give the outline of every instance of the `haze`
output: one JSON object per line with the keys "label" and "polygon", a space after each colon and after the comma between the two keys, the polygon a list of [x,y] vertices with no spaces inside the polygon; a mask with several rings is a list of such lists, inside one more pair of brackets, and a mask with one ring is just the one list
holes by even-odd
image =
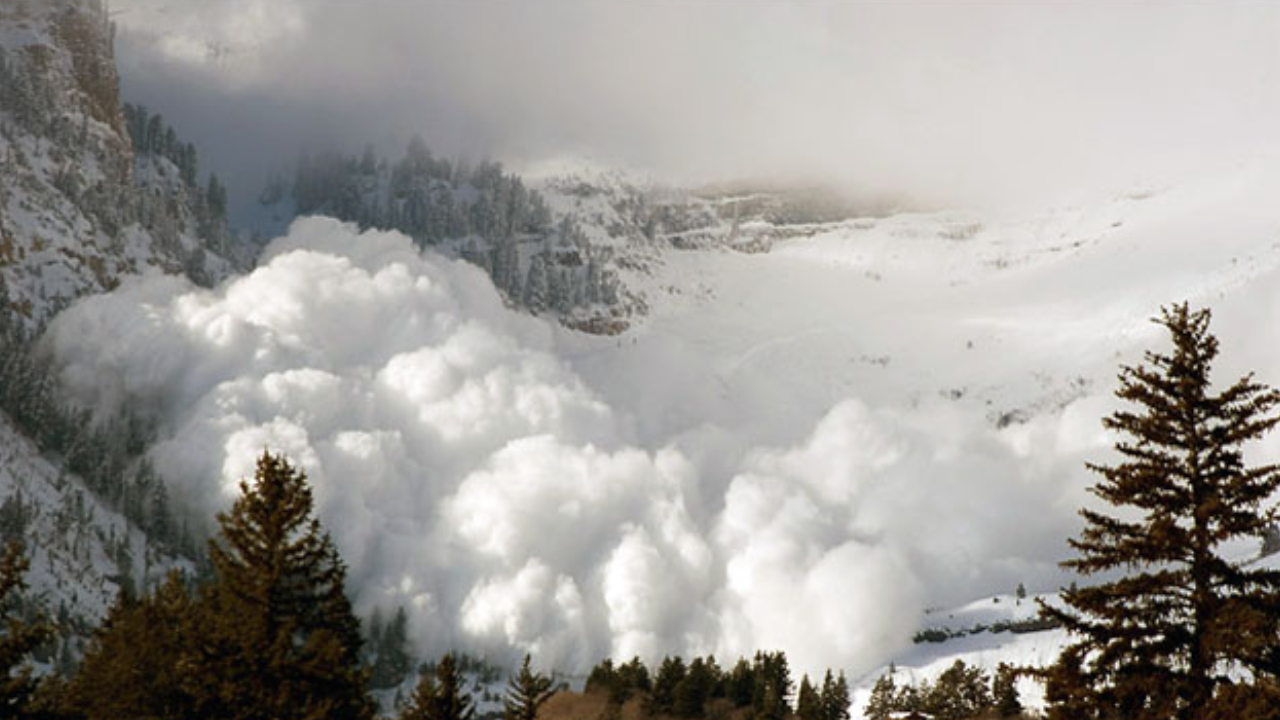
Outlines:
{"label": "haze", "polygon": [[201,148],[204,167],[231,179],[238,208],[254,198],[268,172],[287,165],[301,149],[337,146],[354,151],[368,141],[394,153],[416,132],[439,154],[498,158],[517,168],[567,155],[642,170],[675,183],[743,177],[832,181],[856,190],[907,193],[923,204],[1055,203],[1082,193],[1161,183],[1275,152],[1280,113],[1279,7],[1265,3],[1077,5],[1060,3],[884,4],[755,2],[747,3],[459,3],[268,0],[115,0],[124,95],[162,113]]}

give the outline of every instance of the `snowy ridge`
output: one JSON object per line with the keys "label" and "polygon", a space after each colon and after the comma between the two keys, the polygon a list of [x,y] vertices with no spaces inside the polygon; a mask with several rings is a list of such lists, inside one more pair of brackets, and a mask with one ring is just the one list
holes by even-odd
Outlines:
{"label": "snowy ridge", "polygon": [[170,273],[186,272],[208,279],[225,276],[231,268],[228,262],[207,250],[196,232],[189,190],[173,180],[177,175],[160,163],[140,162],[138,169],[122,116],[108,20],[105,11],[93,0],[58,0],[53,2],[6,3],[0,10],[0,274],[9,293],[6,299],[34,328],[75,298],[113,288],[121,276],[154,270]]}

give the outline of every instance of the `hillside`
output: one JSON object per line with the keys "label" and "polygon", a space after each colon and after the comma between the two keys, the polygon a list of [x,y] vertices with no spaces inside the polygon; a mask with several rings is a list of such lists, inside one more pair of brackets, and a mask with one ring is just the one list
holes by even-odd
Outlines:
{"label": "hillside", "polygon": [[208,285],[250,262],[252,249],[236,240],[226,224],[216,179],[202,185],[196,174],[196,152],[156,115],[121,103],[113,53],[113,31],[105,7],[94,0],[0,2],[0,358],[0,456],[0,495],[6,540],[24,540],[32,563],[27,610],[40,609],[58,621],[57,636],[42,662],[70,663],[119,593],[144,588],[173,567],[192,568],[193,541],[178,551],[181,521],[171,514],[163,482],[122,438],[142,425],[117,426],[124,416],[108,417],[68,405],[59,395],[36,335],[56,313],[78,299],[115,288],[128,278],[148,274],[181,274]]}
{"label": "hillside", "polygon": [[150,271],[185,273],[206,283],[223,276],[246,258],[224,229],[207,233],[211,211],[193,174],[183,178],[170,160],[150,151],[136,153],[121,101],[113,54],[113,32],[106,12],[96,0],[53,0],[38,2],[5,2],[0,7],[0,277],[7,291],[5,300],[36,328],[77,297],[110,289],[124,276]]}

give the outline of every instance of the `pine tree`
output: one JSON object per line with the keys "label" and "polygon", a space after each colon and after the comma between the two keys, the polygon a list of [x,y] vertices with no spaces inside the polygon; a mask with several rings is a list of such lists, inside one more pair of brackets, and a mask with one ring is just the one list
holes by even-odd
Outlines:
{"label": "pine tree", "polygon": [[184,687],[183,674],[186,654],[194,642],[189,623],[194,611],[193,602],[180,575],[174,572],[153,593],[137,600],[130,600],[123,592],[88,646],[78,670],[64,693],[65,710],[85,720],[112,720],[116,718],[182,718],[195,716],[194,701]]}
{"label": "pine tree", "polygon": [[740,658],[726,677],[725,686],[725,694],[735,708],[749,707],[752,701],[755,684],[754,672],[750,663],[744,658]]}
{"label": "pine tree", "polygon": [[682,658],[668,656],[663,659],[653,680],[653,687],[649,697],[648,709],[651,714],[670,714],[674,708],[676,687],[685,677],[687,670]]}
{"label": "pine tree", "polygon": [[1002,662],[997,667],[992,683],[992,704],[999,717],[1004,718],[1015,717],[1021,714],[1023,709],[1016,686],[1017,674],[1013,667]]}
{"label": "pine tree", "polygon": [[509,679],[509,685],[504,702],[504,720],[536,720],[540,707],[553,695],[551,679],[531,670],[531,656],[526,654],[519,674]]}
{"label": "pine tree", "polygon": [[0,627],[4,628],[0,640],[0,718],[16,718],[27,717],[27,707],[38,684],[27,661],[31,653],[49,638],[51,630],[44,622],[25,622],[20,616],[17,596],[26,586],[23,577],[29,566],[22,543],[12,543],[6,546],[0,558]]}
{"label": "pine tree", "polygon": [[985,673],[978,667],[970,667],[961,660],[957,660],[940,675],[930,691],[925,695],[925,708],[928,713],[939,720],[963,720],[989,707],[991,703]]}
{"label": "pine tree", "polygon": [[820,700],[823,720],[850,720],[850,695],[848,683],[843,670],[833,679],[831,671],[827,670],[823,682],[820,695]]}
{"label": "pine tree", "polygon": [[708,702],[711,698],[720,677],[720,670],[713,657],[695,658],[689,663],[685,677],[677,683],[674,691],[673,714],[679,717],[688,718],[703,717]]}
{"label": "pine tree", "polygon": [[819,696],[806,674],[802,678],[797,694],[796,707],[796,714],[800,720],[822,720],[821,706],[819,700]]}
{"label": "pine tree", "polygon": [[407,616],[403,607],[399,607],[393,617],[375,636],[377,655],[371,671],[371,686],[377,688],[389,688],[399,685],[410,670],[411,662],[408,649]]}
{"label": "pine tree", "polygon": [[253,483],[241,481],[241,494],[229,513],[218,514],[220,537],[210,541],[209,552],[216,578],[205,590],[198,615],[200,643],[192,657],[188,688],[202,714],[230,720],[270,720],[277,718],[367,719],[373,708],[365,692],[366,675],[359,667],[359,624],[344,593],[345,569],[331,540],[312,515],[313,499],[305,474],[293,468],[283,457],[264,453],[258,461]]}
{"label": "pine tree", "polygon": [[865,717],[869,720],[887,720],[894,711],[898,709],[898,693],[893,677],[893,668],[881,675],[873,685],[867,704],[864,710]]}
{"label": "pine tree", "polygon": [[1247,375],[1217,394],[1211,390],[1210,371],[1219,343],[1209,332],[1210,313],[1183,304],[1164,309],[1156,322],[1170,332],[1172,353],[1147,352],[1143,365],[1122,368],[1117,397],[1129,404],[1104,420],[1104,426],[1122,436],[1115,449],[1123,460],[1115,466],[1089,465],[1102,478],[1091,491],[1118,512],[1082,509],[1085,525],[1080,537],[1069,541],[1078,556],[1063,565],[1086,575],[1124,569],[1123,577],[1063,592],[1066,609],[1042,605],[1042,612],[1071,631],[1076,641],[1047,673],[1046,693],[1052,702],[1072,705],[1071,718],[1120,717],[1135,720],[1205,718],[1213,709],[1219,688],[1232,687],[1233,699],[1245,692],[1232,686],[1224,670],[1237,662],[1259,679],[1274,678],[1280,669],[1280,645],[1275,642],[1280,615],[1280,571],[1235,564],[1219,552],[1225,542],[1259,536],[1278,516],[1269,499],[1280,486],[1280,467],[1245,465],[1241,446],[1266,434],[1280,419],[1275,412],[1280,395]]}
{"label": "pine tree", "polygon": [[475,712],[471,696],[463,689],[463,679],[454,655],[450,653],[445,655],[436,667],[434,675],[428,672],[423,673],[409,703],[399,716],[399,720],[471,720]]}
{"label": "pine tree", "polygon": [[542,252],[532,258],[527,275],[525,286],[524,304],[527,309],[534,313],[539,313],[549,309],[550,303],[549,284],[545,256]]}
{"label": "pine tree", "polygon": [[752,707],[757,720],[782,720],[792,713],[789,701],[793,685],[790,675],[789,665],[784,652],[757,652],[753,667],[754,685],[752,699]]}

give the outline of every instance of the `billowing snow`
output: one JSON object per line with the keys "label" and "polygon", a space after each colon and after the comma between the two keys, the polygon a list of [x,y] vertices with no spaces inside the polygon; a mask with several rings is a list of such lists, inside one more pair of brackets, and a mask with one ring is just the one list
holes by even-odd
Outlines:
{"label": "billowing snow", "polygon": [[[351,564],[360,610],[406,604],[420,650],[458,647],[505,660],[529,649],[544,666],[581,670],[605,655],[715,652],[726,658],[764,648],[784,648],[800,671],[835,665],[866,678],[894,657],[926,674],[956,651],[976,657],[999,644],[1010,660],[1045,658],[1058,641],[1050,633],[998,639],[971,636],[936,650],[911,645],[911,634],[934,619],[925,608],[952,607],[1024,584],[1035,594],[1067,583],[1057,568],[1091,479],[1082,464],[1110,458],[1099,419],[1111,409],[1114,372],[1164,340],[1148,321],[1162,304],[1185,299],[1214,307],[1223,350],[1221,378],[1251,368],[1274,384],[1280,219],[1273,201],[1280,177],[1247,167],[1232,176],[1006,217],[945,213],[859,220],[823,226],[759,255],[722,250],[670,251],[648,271],[627,279],[648,293],[652,313],[645,324],[619,337],[582,336],[508,311],[478,269],[417,251],[397,233],[364,233],[321,218],[299,221],[269,248],[259,270],[205,292],[173,279],[147,279],[79,304],[58,318],[47,337],[69,388],[85,404],[163,399],[163,437],[152,458],[190,508],[205,514],[226,504],[264,446],[284,451],[309,470],[322,516]],[[1258,453],[1280,458],[1279,438]]]}

